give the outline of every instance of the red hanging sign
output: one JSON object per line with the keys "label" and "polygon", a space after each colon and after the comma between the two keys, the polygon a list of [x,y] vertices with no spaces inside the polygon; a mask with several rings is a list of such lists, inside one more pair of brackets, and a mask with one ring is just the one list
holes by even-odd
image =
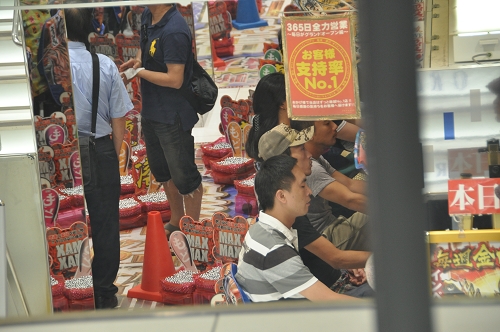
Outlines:
{"label": "red hanging sign", "polygon": [[448,198],[449,214],[465,215],[470,214],[487,214],[500,213],[500,187],[500,178],[484,178],[480,179],[464,179],[448,180]]}
{"label": "red hanging sign", "polygon": [[288,112],[289,118],[301,120],[334,119],[351,119],[360,117],[358,86],[353,36],[355,35],[351,18],[349,14],[318,17],[282,17],[282,32],[284,43],[285,73],[287,92]]}

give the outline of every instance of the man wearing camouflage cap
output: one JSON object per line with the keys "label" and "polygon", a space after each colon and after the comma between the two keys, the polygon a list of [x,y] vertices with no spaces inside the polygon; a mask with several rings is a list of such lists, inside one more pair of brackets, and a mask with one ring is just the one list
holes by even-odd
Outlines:
{"label": "man wearing camouflage cap", "polygon": [[[304,263],[316,277],[326,285],[337,291],[341,292],[352,287],[346,285],[345,278],[341,278],[341,269],[352,269],[363,268],[371,252],[361,251],[341,250],[320,234],[311,224],[306,216],[297,217],[292,227],[297,230],[300,255]],[[261,136],[258,145],[258,154],[264,161],[276,155],[287,154],[297,159],[297,164],[307,176],[311,174],[312,164],[311,153],[306,150],[304,144],[310,140],[314,134],[314,125],[299,131],[295,130],[284,124],[280,124]],[[373,293],[363,288],[363,290],[355,289],[346,293],[355,296],[365,296]],[[359,272],[354,269],[355,274]]]}

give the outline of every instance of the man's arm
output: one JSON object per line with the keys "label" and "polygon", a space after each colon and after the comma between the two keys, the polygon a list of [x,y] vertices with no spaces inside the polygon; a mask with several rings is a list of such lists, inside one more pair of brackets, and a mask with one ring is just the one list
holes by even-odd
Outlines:
{"label": "man's arm", "polygon": [[119,157],[121,147],[124,136],[125,130],[125,125],[126,121],[125,117],[122,117],[118,118],[112,118],[111,121],[112,132],[112,136],[114,147],[118,157]]}
{"label": "man's arm", "polygon": [[346,187],[338,181],[334,181],[327,185],[318,195],[323,198],[327,200],[332,202],[337,203],[349,209],[360,212],[365,213],[367,212],[367,197],[361,194],[353,192]]}
{"label": "man's arm", "polygon": [[299,293],[311,301],[323,301],[344,300],[356,300],[356,298],[347,295],[339,294],[334,292],[321,282],[317,281],[311,286]]}
{"label": "man's arm", "polygon": [[366,182],[361,180],[354,180],[350,178],[338,171],[334,171],[331,175],[337,181],[342,184],[346,187],[351,191],[359,194],[366,195],[367,190],[366,187]]}
{"label": "man's arm", "polygon": [[347,141],[352,142],[354,142],[356,138],[357,133],[360,128],[356,125],[348,122],[347,121],[340,131],[338,131],[337,138]]}
{"label": "man's arm", "polygon": [[[184,79],[184,72],[185,64],[172,64],[170,63],[166,65],[167,69],[167,73],[151,71],[149,70],[141,70],[136,76],[147,80],[152,83],[164,87],[168,87],[178,89],[182,87]],[[141,55],[141,51],[140,48],[137,52],[136,57],[126,62],[120,66],[119,71],[122,72],[127,69],[132,68],[136,69],[142,66]],[[129,82],[124,78],[125,86]]]}
{"label": "man's arm", "polygon": [[304,247],[308,251],[317,256],[336,269],[351,269],[364,267],[369,256],[370,256],[370,252],[363,251],[341,250],[337,248],[323,236],[320,237]]}
{"label": "man's arm", "polygon": [[179,89],[181,88],[184,80],[184,72],[185,64],[172,64],[170,63],[166,65],[168,72],[166,73],[147,70],[142,70],[135,76],[139,77],[159,86],[172,88]]}

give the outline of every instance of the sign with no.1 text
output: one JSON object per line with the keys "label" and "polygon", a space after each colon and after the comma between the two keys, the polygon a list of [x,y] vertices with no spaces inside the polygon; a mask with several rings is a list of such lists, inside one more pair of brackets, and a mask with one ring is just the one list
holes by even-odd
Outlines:
{"label": "sign with no.1 text", "polygon": [[288,112],[289,118],[303,120],[332,119],[352,119],[360,117],[359,98],[355,57],[353,25],[350,14],[343,14],[319,17],[282,17],[282,32],[284,43],[284,60],[286,77]]}

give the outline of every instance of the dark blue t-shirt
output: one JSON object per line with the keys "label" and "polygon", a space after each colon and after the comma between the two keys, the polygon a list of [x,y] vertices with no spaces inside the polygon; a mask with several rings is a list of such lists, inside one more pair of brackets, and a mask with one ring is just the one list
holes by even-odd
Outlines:
{"label": "dark blue t-shirt", "polygon": [[[193,61],[191,32],[185,20],[174,5],[157,24],[151,25],[152,15],[147,7],[142,14],[141,23],[141,45],[142,63],[145,69],[160,72],[167,72],[166,64],[185,64],[183,89],[190,84],[192,75]],[[178,113],[184,131],[191,130],[199,119],[196,112],[177,88],[162,87],[143,79],[141,80],[142,110],[141,115],[150,120],[168,124],[174,124]]]}

